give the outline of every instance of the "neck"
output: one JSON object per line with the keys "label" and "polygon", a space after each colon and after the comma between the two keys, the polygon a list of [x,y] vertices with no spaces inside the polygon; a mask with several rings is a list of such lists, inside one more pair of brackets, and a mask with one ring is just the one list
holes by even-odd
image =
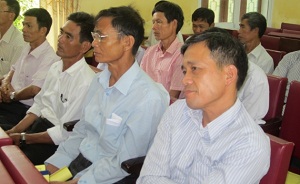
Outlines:
{"label": "neck", "polygon": [[121,60],[120,60],[113,62],[108,63],[108,69],[111,73],[109,84],[109,86],[113,86],[122,76],[134,63],[135,61],[134,56],[132,56],[125,59]]}
{"label": "neck", "polygon": [[166,39],[162,40],[161,39],[162,47],[163,48],[161,48],[163,52],[164,53],[170,46],[176,38],[176,35],[172,35]]}
{"label": "neck", "polygon": [[63,62],[63,67],[62,71],[64,71],[71,67],[71,66],[80,60],[83,56],[84,55],[81,55],[75,58],[61,58]]}
{"label": "neck", "polygon": [[202,123],[203,127],[205,127],[211,122],[221,115],[233,106],[236,101],[237,97],[237,92],[234,92],[230,94],[222,97],[222,98],[215,102],[212,102],[215,104],[210,104],[210,107],[207,107],[203,108],[203,118]]}
{"label": "neck", "polygon": [[34,50],[34,49],[38,47],[43,43],[44,43],[44,42],[46,39],[46,37],[44,37],[34,42],[31,42],[30,44],[30,48],[31,46],[30,52]]}
{"label": "neck", "polygon": [[7,32],[11,25],[11,22],[10,24],[0,25],[0,37],[1,39],[6,32]]}
{"label": "neck", "polygon": [[247,54],[249,53],[257,47],[260,43],[260,39],[256,39],[254,40],[249,42],[245,44],[245,50]]}

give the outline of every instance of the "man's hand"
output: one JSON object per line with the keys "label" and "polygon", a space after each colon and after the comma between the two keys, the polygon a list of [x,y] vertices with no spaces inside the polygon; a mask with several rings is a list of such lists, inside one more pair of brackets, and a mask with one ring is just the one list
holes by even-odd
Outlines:
{"label": "man's hand", "polygon": [[11,133],[10,135],[9,133],[10,139],[11,137],[15,145],[20,146],[20,142],[21,134],[19,133]]}

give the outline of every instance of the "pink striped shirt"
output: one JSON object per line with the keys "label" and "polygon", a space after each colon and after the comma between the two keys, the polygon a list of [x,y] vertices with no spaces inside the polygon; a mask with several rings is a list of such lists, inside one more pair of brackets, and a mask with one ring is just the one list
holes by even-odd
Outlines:
{"label": "pink striped shirt", "polygon": [[161,83],[165,87],[167,91],[174,90],[182,91],[183,87],[182,81],[183,75],[181,67],[183,61],[183,57],[180,52],[180,50],[182,43],[176,38],[164,54],[161,48],[161,42],[155,45],[148,48],[147,49],[141,62],[141,68],[155,81]]}

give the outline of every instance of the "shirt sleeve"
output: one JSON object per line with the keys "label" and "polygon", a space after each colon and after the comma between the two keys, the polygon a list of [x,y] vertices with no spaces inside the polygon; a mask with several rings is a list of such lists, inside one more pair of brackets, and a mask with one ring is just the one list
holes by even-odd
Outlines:
{"label": "shirt sleeve", "polygon": [[281,60],[273,73],[273,75],[279,76],[282,77],[287,77],[288,72],[290,69],[294,60],[291,56],[291,54],[288,54],[284,56],[282,60]]}
{"label": "shirt sleeve", "polygon": [[32,77],[32,81],[31,85],[38,86],[36,87],[42,88],[44,82],[47,75],[47,73],[49,70],[49,69],[53,63],[59,60],[59,57],[55,55],[51,55],[53,56],[45,56],[43,60],[40,64],[37,71]]}
{"label": "shirt sleeve", "polygon": [[170,178],[171,174],[171,170],[169,165],[171,152],[170,150],[171,136],[171,128],[172,121],[171,119],[172,115],[169,108],[163,117],[158,127],[157,133],[155,137],[154,142],[149,151],[144,162],[140,175],[137,181],[137,184],[151,184],[155,183],[176,184]]}
{"label": "shirt sleeve", "polygon": [[181,68],[183,61],[183,56],[179,53],[173,66],[173,73],[171,79],[171,83],[170,90],[174,90],[181,91],[183,90],[183,87],[182,80],[184,76]]}

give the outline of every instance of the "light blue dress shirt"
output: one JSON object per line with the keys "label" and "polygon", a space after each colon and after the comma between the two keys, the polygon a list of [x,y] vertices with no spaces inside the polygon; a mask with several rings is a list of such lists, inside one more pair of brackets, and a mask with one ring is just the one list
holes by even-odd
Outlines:
{"label": "light blue dress shirt", "polygon": [[168,109],[162,119],[155,137],[154,142],[147,155],[139,178],[137,184],[169,184],[173,183],[182,184],[248,184],[259,183],[260,179],[267,173],[270,162],[270,143],[269,139],[259,126],[252,119],[239,100],[229,109],[210,123],[205,127],[202,126],[202,111],[189,109],[186,104],[185,100],[178,100]]}
{"label": "light blue dress shirt", "polygon": [[121,169],[121,163],[126,160],[137,157],[145,156],[152,143],[159,122],[169,103],[169,95],[162,85],[154,82],[139,66],[136,61],[132,66],[113,86],[109,87],[109,83],[110,73],[107,68],[95,77],[91,85],[86,100],[82,118],[76,125],[71,135],[65,142],[61,143],[56,153],[45,162],[50,163],[59,168],[69,165],[80,153],[92,163],[90,167],[78,173],[75,177],[80,177],[79,183],[89,183],[87,184],[99,183],[104,184],[113,183],[129,175]]}

